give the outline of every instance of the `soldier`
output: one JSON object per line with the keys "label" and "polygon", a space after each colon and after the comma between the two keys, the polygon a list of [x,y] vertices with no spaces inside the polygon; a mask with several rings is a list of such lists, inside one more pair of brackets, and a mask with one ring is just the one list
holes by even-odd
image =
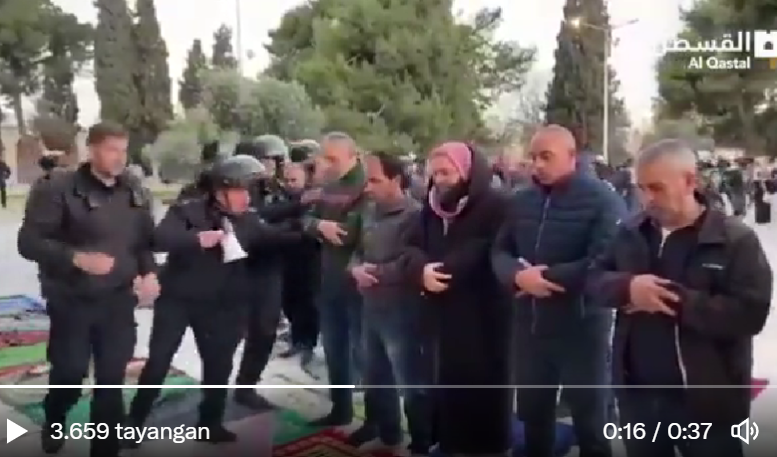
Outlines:
{"label": "soldier", "polygon": [[[249,266],[255,279],[255,293],[248,320],[248,329],[245,346],[236,381],[239,385],[254,385],[258,383],[270,357],[275,342],[280,321],[283,298],[283,286],[284,260],[297,246],[284,245],[262,250],[261,255],[249,260]],[[252,205],[262,218],[273,224],[282,224],[289,230],[293,230],[299,226],[299,219],[316,193],[304,193],[298,198],[288,198],[276,177],[267,170],[261,179],[256,182],[251,193]],[[245,153],[278,171],[288,153],[288,149],[284,141],[275,135],[265,135],[251,142],[244,142],[237,145],[235,152]],[[235,401],[244,406],[255,409],[264,409],[268,403],[254,391],[245,389],[240,389],[235,392]],[[301,237],[299,245],[304,242]]]}
{"label": "soldier", "polygon": [[[148,360],[139,379],[139,385],[161,385],[188,327],[192,328],[203,366],[202,384],[207,385],[224,385],[228,383],[235,351],[244,333],[246,320],[254,293],[254,276],[247,259],[231,261],[225,257],[226,239],[232,233],[250,258],[271,246],[297,242],[301,236],[266,223],[250,207],[249,189],[258,176],[266,171],[259,161],[249,156],[235,156],[216,164],[210,171],[210,188],[206,196],[177,203],[171,207],[156,229],[155,238],[157,249],[168,253],[168,261],[160,275],[163,292],[155,305]],[[204,389],[199,409],[199,426],[209,427],[210,434],[203,439],[212,443],[236,441],[236,435],[222,426],[227,391],[220,389]],[[146,420],[159,393],[159,389],[140,389],[132,402],[129,417],[132,426],[141,427]]]}
{"label": "soldier", "polygon": [[123,391],[116,389],[100,389],[99,385],[124,385],[126,367],[134,352],[136,331],[134,311],[138,301],[152,300],[158,292],[155,261],[152,250],[154,220],[139,182],[126,172],[128,134],[119,126],[108,123],[98,123],[89,130],[87,141],[90,153],[90,160],[75,170],[60,172],[34,186],[27,202],[24,219],[18,235],[18,249],[21,256],[38,264],[41,272],[41,288],[47,299],[47,311],[51,325],[47,355],[50,363],[49,381],[52,386],[73,385],[72,389],[55,388],[49,391],[44,401],[45,420],[40,438],[45,453],[57,453],[64,445],[68,427],[66,423],[67,414],[81,396],[81,386],[92,361],[97,388],[92,398],[90,423],[109,425],[109,436],[92,442],[90,455],[97,457],[117,457],[120,444],[114,427],[123,421]]}

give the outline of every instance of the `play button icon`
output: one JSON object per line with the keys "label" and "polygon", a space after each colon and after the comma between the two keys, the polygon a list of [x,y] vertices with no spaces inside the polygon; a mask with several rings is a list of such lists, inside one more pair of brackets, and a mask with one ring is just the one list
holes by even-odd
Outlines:
{"label": "play button icon", "polygon": [[6,421],[6,443],[10,443],[23,435],[29,431],[8,419]]}

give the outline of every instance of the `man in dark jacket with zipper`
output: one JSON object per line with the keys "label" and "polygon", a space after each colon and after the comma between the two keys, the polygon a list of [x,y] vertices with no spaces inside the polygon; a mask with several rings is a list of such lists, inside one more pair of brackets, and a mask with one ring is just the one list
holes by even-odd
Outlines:
{"label": "man in dark jacket with zipper", "polygon": [[158,288],[155,263],[152,248],[154,220],[140,183],[126,172],[128,134],[119,125],[100,123],[90,128],[87,140],[91,159],[76,170],[64,171],[37,183],[29,196],[18,238],[18,249],[21,256],[38,264],[41,272],[41,290],[47,298],[47,311],[51,325],[47,354],[51,367],[49,382],[53,385],[73,385],[67,389],[51,389],[44,400],[45,421],[41,433],[43,451],[52,455],[62,449],[68,429],[67,414],[81,396],[81,386],[92,362],[97,386],[91,404],[91,423],[109,425],[110,435],[91,443],[90,456],[117,457],[120,449],[115,427],[123,420],[122,392],[118,389],[99,389],[100,384],[119,385],[124,383],[126,366],[134,352],[136,337],[134,311],[139,299],[152,299]]}
{"label": "man in dark jacket with zipper", "polygon": [[[736,218],[708,206],[696,191],[697,165],[694,151],[678,140],[664,140],[645,149],[636,160],[636,175],[646,210],[622,225],[612,245],[593,266],[589,279],[589,293],[604,305],[617,310],[613,358],[613,382],[620,386],[617,395],[622,425],[640,423],[656,439],[625,439],[628,457],[673,455],[677,448],[685,457],[743,457],[742,441],[731,434],[731,428],[750,416],[753,337],[761,332],[766,322],[772,297],[773,275],[765,253],[755,232]],[[681,438],[672,441],[666,426],[677,423],[682,429]]]}
{"label": "man in dark jacket with zipper", "polygon": [[525,425],[527,456],[532,457],[551,457],[553,449],[558,385],[587,386],[592,388],[564,389],[564,399],[570,408],[582,457],[605,457],[611,455],[610,444],[602,434],[607,412],[608,389],[601,387],[609,382],[607,365],[612,318],[612,313],[585,302],[583,294],[586,275],[591,261],[604,250],[617,228],[618,221],[626,213],[623,201],[609,186],[586,169],[578,168],[577,146],[570,132],[559,126],[548,126],[540,130],[532,139],[530,151],[535,170],[534,185],[515,194],[507,220],[493,246],[492,265],[502,284],[517,296],[516,385],[546,385],[555,387],[536,389],[517,389],[518,412]]}
{"label": "man in dark jacket with zipper", "polygon": [[[361,339],[361,298],[352,277],[348,272],[348,265],[358,243],[364,202],[365,174],[354,139],[343,133],[329,133],[322,143],[322,156],[329,170],[335,178],[324,186],[320,199],[303,221],[306,231],[322,241],[321,261],[322,275],[321,289],[318,299],[318,306],[323,345],[330,385],[350,385],[355,383]],[[354,413],[351,389],[332,389],[330,393],[333,405],[330,413],[312,423],[317,426],[343,426],[352,422]]]}
{"label": "man in dark jacket with zipper", "polygon": [[[215,165],[210,172],[210,190],[207,195],[174,204],[156,229],[155,244],[157,251],[168,253],[168,260],[159,277],[163,292],[155,305],[148,359],[139,379],[141,385],[162,385],[187,328],[191,327],[203,365],[202,383],[206,385],[227,385],[231,372],[234,353],[243,335],[254,288],[254,281],[247,259],[231,258],[225,253],[227,237],[234,236],[244,252],[251,252],[258,248],[299,241],[301,235],[287,232],[265,222],[250,209],[248,189],[264,167],[250,156],[235,156]],[[209,436],[203,440],[214,443],[235,441],[235,434],[223,427],[226,393],[225,389],[204,389],[199,409],[199,426],[209,428]],[[143,427],[160,389],[140,389],[133,400],[129,414],[130,426]],[[139,443],[126,443],[135,448]]]}

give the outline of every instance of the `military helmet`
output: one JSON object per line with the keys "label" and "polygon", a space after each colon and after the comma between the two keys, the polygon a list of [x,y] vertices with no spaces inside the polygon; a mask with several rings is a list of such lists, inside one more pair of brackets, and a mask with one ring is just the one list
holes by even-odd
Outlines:
{"label": "military helmet", "polygon": [[255,157],[248,155],[236,155],[214,164],[212,168],[208,174],[213,188],[245,188],[250,187],[253,182],[266,173],[266,167]]}
{"label": "military helmet", "polygon": [[285,141],[281,138],[275,135],[263,135],[254,139],[253,143],[262,158],[287,158],[289,155],[289,149]]}
{"label": "military helmet", "polygon": [[306,161],[319,153],[320,147],[319,143],[311,139],[305,139],[291,144],[289,155],[290,161],[299,163]]}

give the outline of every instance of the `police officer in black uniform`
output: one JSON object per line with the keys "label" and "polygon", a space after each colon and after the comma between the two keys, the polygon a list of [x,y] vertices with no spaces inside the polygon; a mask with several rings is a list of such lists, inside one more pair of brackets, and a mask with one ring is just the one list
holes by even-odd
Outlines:
{"label": "police officer in black uniform", "polygon": [[61,449],[68,431],[67,413],[81,397],[81,387],[92,360],[96,387],[92,400],[90,423],[110,425],[109,437],[91,442],[91,456],[116,457],[120,448],[114,427],[123,421],[123,397],[120,389],[100,389],[99,385],[124,385],[126,367],[134,352],[136,337],[134,310],[138,301],[137,292],[157,289],[154,258],[152,248],[154,221],[140,183],[126,171],[128,136],[120,126],[101,122],[89,130],[87,141],[91,156],[89,161],[75,170],[52,174],[50,179],[38,183],[31,191],[18,237],[18,250],[22,257],[37,263],[41,271],[41,288],[47,299],[47,310],[50,320],[48,355],[51,368],[48,381],[53,385],[73,385],[73,389],[51,389],[44,399],[45,421],[41,437],[43,449],[46,453],[56,453]]}
{"label": "police officer in black uniform", "polygon": [[[256,285],[254,298],[251,307],[245,345],[236,381],[239,385],[257,385],[270,358],[281,316],[284,260],[292,246],[287,245],[265,250],[248,261]],[[257,182],[253,189],[251,196],[252,204],[261,217],[271,223],[283,225],[288,230],[294,230],[305,207],[301,202],[285,201],[276,173],[282,169],[283,160],[289,155],[286,143],[279,137],[272,135],[263,135],[252,141],[238,144],[235,152],[250,154],[269,168],[263,179]],[[254,409],[265,409],[268,403],[253,390],[239,389],[235,393],[235,402]]]}
{"label": "police officer in black uniform", "polygon": [[[317,344],[319,331],[318,313],[315,304],[320,278],[320,257],[321,245],[317,239],[308,238],[298,245],[291,248],[285,258],[283,280],[283,312],[290,323],[290,346],[284,351],[278,354],[280,358],[299,356],[301,365],[304,371],[309,371],[309,366],[313,359],[313,351]],[[284,187],[284,199],[290,202],[299,202],[309,194],[306,190],[312,190],[312,173],[305,167],[320,150],[319,144],[313,140],[304,140],[290,145],[289,155],[291,162],[302,168],[305,175],[304,188],[295,188],[289,180]],[[287,178],[292,179],[294,171],[290,169]]]}
{"label": "police officer in black uniform", "polygon": [[[168,259],[160,274],[162,292],[155,305],[148,359],[139,379],[140,385],[159,385],[163,383],[187,328],[191,326],[203,366],[202,383],[206,385],[224,385],[228,382],[236,349],[243,335],[254,286],[247,259],[225,262],[222,242],[228,234],[230,225],[241,246],[250,256],[270,247],[298,241],[301,235],[268,224],[250,209],[248,190],[266,170],[254,157],[240,155],[226,159],[214,165],[210,172],[210,190],[206,196],[176,203],[168,211],[154,233],[156,250],[168,253]],[[209,427],[208,443],[233,442],[237,436],[222,425],[227,392],[222,389],[204,389],[199,409],[199,426]],[[133,400],[129,414],[129,422],[134,426],[143,426],[159,393],[158,389],[140,389]]]}

